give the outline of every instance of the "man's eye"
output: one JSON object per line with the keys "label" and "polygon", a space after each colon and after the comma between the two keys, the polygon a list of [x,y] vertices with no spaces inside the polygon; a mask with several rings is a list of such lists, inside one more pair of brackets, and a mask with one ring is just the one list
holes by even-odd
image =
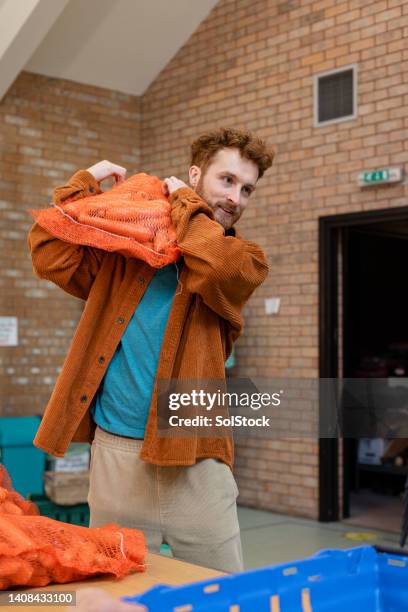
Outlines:
{"label": "man's eye", "polygon": [[232,182],[232,178],[228,176],[224,176],[223,178],[224,182],[228,183],[226,184],[231,184]]}
{"label": "man's eye", "polygon": [[249,197],[251,195],[252,191],[249,187],[244,187],[243,190],[246,196],[247,195]]}

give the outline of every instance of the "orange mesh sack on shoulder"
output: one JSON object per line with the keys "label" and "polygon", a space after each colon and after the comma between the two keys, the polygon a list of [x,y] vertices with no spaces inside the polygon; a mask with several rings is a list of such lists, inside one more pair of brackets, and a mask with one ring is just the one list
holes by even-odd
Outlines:
{"label": "orange mesh sack on shoulder", "polygon": [[1,495],[6,499],[0,506],[0,591],[16,586],[42,587],[50,583],[64,583],[81,580],[99,574],[112,574],[117,578],[122,577],[132,572],[145,570],[146,545],[143,533],[139,530],[123,528],[113,524],[98,528],[89,528],[68,524],[38,515],[38,509],[32,502],[26,501],[13,490],[11,481],[5,468],[0,465]]}
{"label": "orange mesh sack on shoulder", "polygon": [[62,204],[38,211],[30,211],[38,224],[56,237],[73,244],[86,245],[144,260],[153,267],[158,268],[178,260],[180,253],[176,243],[176,236],[170,213],[171,205],[162,191],[162,180],[144,173],[139,173],[101,194],[72,201],[67,201]]}

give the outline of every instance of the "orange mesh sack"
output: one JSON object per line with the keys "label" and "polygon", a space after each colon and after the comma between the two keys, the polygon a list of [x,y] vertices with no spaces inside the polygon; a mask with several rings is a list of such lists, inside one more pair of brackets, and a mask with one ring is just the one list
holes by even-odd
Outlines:
{"label": "orange mesh sack", "polygon": [[1,514],[0,519],[0,589],[4,590],[14,586],[45,586],[51,582],[62,583],[81,580],[99,574],[112,574],[116,577],[122,577],[132,572],[145,570],[145,562],[146,548],[143,534],[140,530],[123,528],[113,524],[98,528],[89,528],[68,524],[41,516],[21,516]]}
{"label": "orange mesh sack", "polygon": [[145,570],[146,547],[143,532],[135,529],[123,528],[113,524],[98,528],[87,528],[61,522],[39,515],[38,510],[34,503],[24,500],[22,496],[13,490],[11,480],[4,466],[0,464],[0,494],[3,500],[0,505],[0,591],[15,586],[45,586],[51,582],[62,583],[80,580],[99,574],[112,574],[116,577],[122,577],[132,572]]}
{"label": "orange mesh sack", "polygon": [[171,205],[162,191],[162,180],[144,173],[139,173],[101,194],[72,201],[67,200],[62,205],[36,211],[30,211],[38,224],[56,237],[73,244],[86,245],[144,260],[153,267],[158,268],[178,260],[180,251],[176,243],[176,236],[170,213]]}
{"label": "orange mesh sack", "polygon": [[39,513],[37,506],[33,502],[27,501],[18,493],[13,488],[9,474],[3,464],[0,464],[0,514],[23,515],[38,515]]}

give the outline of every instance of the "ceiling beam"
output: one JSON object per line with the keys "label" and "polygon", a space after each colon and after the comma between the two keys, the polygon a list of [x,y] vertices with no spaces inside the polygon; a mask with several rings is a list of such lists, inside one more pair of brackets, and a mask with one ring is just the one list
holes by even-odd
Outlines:
{"label": "ceiling beam", "polygon": [[66,6],[70,0],[0,0],[0,101],[13,82]]}

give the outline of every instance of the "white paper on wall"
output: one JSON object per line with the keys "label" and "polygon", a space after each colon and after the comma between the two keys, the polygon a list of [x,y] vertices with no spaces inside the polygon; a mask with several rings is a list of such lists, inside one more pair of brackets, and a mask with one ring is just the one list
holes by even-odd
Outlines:
{"label": "white paper on wall", "polygon": [[18,346],[18,321],[17,317],[12,317],[0,316],[0,347],[14,346]]}

